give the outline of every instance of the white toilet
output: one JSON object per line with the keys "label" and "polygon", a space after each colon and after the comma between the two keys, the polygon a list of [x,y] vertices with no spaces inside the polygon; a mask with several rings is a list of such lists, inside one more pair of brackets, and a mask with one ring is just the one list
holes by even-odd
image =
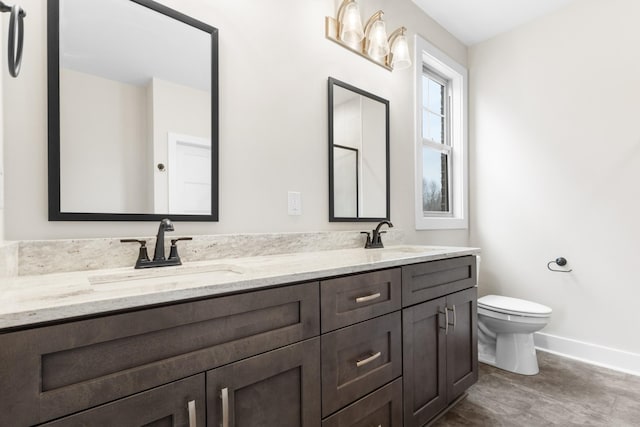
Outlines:
{"label": "white toilet", "polygon": [[533,333],[542,329],[548,324],[552,311],[549,307],[525,300],[495,295],[488,295],[478,299],[478,344],[479,348],[478,357],[480,362],[486,363],[511,372],[527,375],[536,375],[539,371],[533,337]]}

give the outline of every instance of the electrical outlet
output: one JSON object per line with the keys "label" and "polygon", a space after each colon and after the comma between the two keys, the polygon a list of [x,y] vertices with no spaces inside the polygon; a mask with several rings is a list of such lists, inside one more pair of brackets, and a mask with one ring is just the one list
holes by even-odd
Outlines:
{"label": "electrical outlet", "polygon": [[289,191],[288,194],[288,215],[302,215],[301,197],[301,193],[297,192]]}

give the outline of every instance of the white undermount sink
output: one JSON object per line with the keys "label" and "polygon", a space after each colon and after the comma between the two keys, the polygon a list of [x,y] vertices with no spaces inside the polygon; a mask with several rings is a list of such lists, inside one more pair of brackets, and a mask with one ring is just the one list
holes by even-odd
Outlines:
{"label": "white undermount sink", "polygon": [[189,263],[178,266],[148,268],[144,269],[123,269],[116,272],[108,272],[90,275],[88,278],[90,285],[97,285],[109,283],[156,278],[163,278],[190,275],[205,275],[209,277],[235,277],[245,273],[245,269],[238,266],[227,264],[197,263]]}

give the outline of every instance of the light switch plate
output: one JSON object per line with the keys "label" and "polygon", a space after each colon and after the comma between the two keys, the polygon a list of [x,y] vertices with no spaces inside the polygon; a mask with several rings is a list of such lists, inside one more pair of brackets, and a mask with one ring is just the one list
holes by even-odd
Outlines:
{"label": "light switch plate", "polygon": [[288,191],[288,215],[302,215],[301,198],[301,192]]}

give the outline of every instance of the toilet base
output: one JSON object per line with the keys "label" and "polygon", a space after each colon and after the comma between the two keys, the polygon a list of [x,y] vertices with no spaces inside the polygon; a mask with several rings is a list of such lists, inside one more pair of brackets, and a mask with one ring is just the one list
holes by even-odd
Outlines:
{"label": "toilet base", "polygon": [[495,356],[489,351],[480,349],[479,354],[479,361],[496,367],[511,372],[524,375],[535,375],[539,373],[536,351],[533,339],[533,334],[529,333],[524,334],[510,333],[504,333],[502,334],[497,334],[496,339]]}

